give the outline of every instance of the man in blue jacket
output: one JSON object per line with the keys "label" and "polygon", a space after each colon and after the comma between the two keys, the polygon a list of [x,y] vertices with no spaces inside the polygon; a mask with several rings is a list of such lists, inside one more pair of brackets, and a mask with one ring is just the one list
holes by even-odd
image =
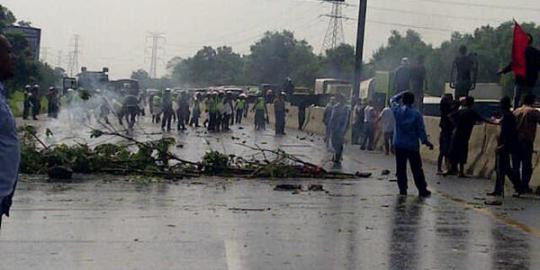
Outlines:
{"label": "man in blue jacket", "polygon": [[407,161],[409,161],[414,178],[415,184],[419,192],[419,197],[428,197],[432,193],[427,189],[427,185],[422,166],[422,162],[420,154],[420,142],[429,147],[431,151],[434,145],[428,140],[422,115],[418,110],[413,107],[415,96],[410,92],[402,92],[391,98],[392,110],[394,114],[396,126],[395,125],[394,142],[396,161],[396,171],[400,195],[407,195],[408,182],[407,175]]}
{"label": "man in blue jacket", "polygon": [[332,146],[335,152],[333,161],[335,166],[340,166],[342,158],[343,146],[345,142],[345,133],[347,132],[350,114],[350,110],[346,103],[345,97],[339,93],[336,97],[337,104],[333,106],[332,112],[330,117],[329,126],[331,131],[331,135],[330,135]]}
{"label": "man in blue jacket", "polygon": [[20,160],[20,151],[16,128],[15,120],[8,105],[7,98],[7,92],[2,83],[14,76],[14,66],[15,62],[14,55],[12,51],[12,47],[9,42],[4,36],[0,35],[0,228],[3,215],[9,216],[9,211],[12,203],[12,199],[18,177],[18,172]]}

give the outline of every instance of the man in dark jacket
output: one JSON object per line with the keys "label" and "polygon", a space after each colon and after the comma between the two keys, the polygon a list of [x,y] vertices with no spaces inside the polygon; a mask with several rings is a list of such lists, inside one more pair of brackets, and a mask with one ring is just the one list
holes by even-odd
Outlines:
{"label": "man in dark jacket", "polygon": [[510,163],[511,159],[511,156],[515,149],[517,141],[516,118],[510,110],[511,106],[511,99],[505,95],[500,101],[500,106],[502,117],[499,121],[500,129],[496,153],[497,157],[497,174],[494,192],[486,194],[493,196],[500,196],[504,194],[504,186],[505,178],[507,175],[512,183],[517,194],[520,194],[522,190],[517,171],[513,169]]}
{"label": "man in dark jacket", "polygon": [[450,87],[455,89],[455,99],[458,100],[462,97],[465,97],[469,95],[469,91],[475,89],[476,85],[477,69],[477,65],[475,59],[472,55],[467,55],[467,46],[460,46],[459,51],[459,55],[455,58],[452,66],[451,75]]}
{"label": "man in dark jacket", "polygon": [[410,90],[410,78],[411,80],[410,74],[411,76],[410,71],[409,62],[408,58],[404,57],[401,61],[401,65],[394,71],[393,88],[395,94]]}
{"label": "man in dark jacket", "polygon": [[[538,73],[540,69],[540,51],[532,46],[533,38],[529,33],[529,46],[525,49],[526,69],[526,73],[525,77],[520,76],[516,76],[515,80],[514,95],[514,109],[519,108],[522,96],[532,93],[532,91],[536,84],[538,77]],[[498,72],[498,74],[505,74],[511,72],[513,69],[513,64],[511,63],[505,67]]]}

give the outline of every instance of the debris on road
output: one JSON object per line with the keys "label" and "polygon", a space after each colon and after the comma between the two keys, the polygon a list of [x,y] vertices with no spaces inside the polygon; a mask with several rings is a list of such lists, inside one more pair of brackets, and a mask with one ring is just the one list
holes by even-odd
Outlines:
{"label": "debris on road", "polygon": [[297,191],[302,190],[302,185],[284,184],[280,184],[275,186],[274,191]]}
{"label": "debris on road", "polygon": [[384,175],[382,176],[387,175],[388,175],[392,172],[390,170],[384,169],[383,171],[382,169],[381,175]]}
{"label": "debris on road", "polygon": [[313,191],[320,192],[325,191],[323,185],[317,184],[312,184],[310,185],[309,185],[308,189],[309,191]]}
{"label": "debris on road", "polygon": [[59,172],[59,168],[76,173],[88,174],[93,173],[106,173],[120,175],[137,175],[175,180],[192,177],[211,176],[259,178],[309,178],[332,179],[349,179],[359,177],[370,177],[372,173],[362,173],[350,174],[338,172],[330,172],[319,166],[305,161],[280,149],[272,150],[249,146],[245,144],[238,144],[256,152],[249,159],[240,156],[223,154],[217,151],[210,151],[205,154],[200,162],[194,162],[182,159],[169,151],[170,147],[176,145],[175,138],[162,138],[157,140],[142,142],[118,132],[93,129],[91,133],[91,138],[97,138],[103,136],[113,136],[123,138],[125,143],[101,144],[93,148],[86,144],[67,145],[63,144],[49,146],[39,139],[35,127],[28,126],[23,129],[21,172],[28,174],[45,174],[52,168]]}

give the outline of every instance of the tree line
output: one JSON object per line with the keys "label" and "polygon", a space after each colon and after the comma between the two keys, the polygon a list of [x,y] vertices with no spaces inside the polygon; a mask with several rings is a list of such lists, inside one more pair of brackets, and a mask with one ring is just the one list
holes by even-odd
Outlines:
{"label": "tree line", "polygon": [[39,61],[35,61],[28,42],[24,35],[17,33],[6,32],[5,29],[8,26],[18,24],[16,25],[30,27],[31,23],[27,21],[21,21],[17,22],[16,16],[7,8],[1,5],[0,6],[0,34],[5,35],[12,45],[16,57],[15,70],[15,77],[7,83],[8,89],[15,90],[22,90],[26,84],[39,84],[42,91],[46,91],[49,86],[53,86],[58,84],[64,73],[62,69],[58,68],[54,68],[47,64]]}
{"label": "tree line", "polygon": [[[292,32],[286,30],[279,32],[266,32],[262,38],[251,45],[249,54],[244,55],[237,53],[229,46],[214,48],[206,45],[189,58],[176,57],[170,60],[167,67],[170,74],[158,80],[151,80],[145,71],[140,70],[133,73],[133,77],[142,80],[143,84],[191,87],[200,87],[216,85],[256,85],[264,83],[280,84],[288,77],[292,78],[297,86],[313,87],[316,78],[328,77],[348,80],[352,81],[354,72],[354,47],[348,44],[343,44],[322,54],[316,54],[312,46],[304,40],[298,40]],[[424,56],[427,72],[427,93],[439,96],[444,90],[444,84],[449,81],[452,63],[461,45],[467,46],[470,52],[476,54],[479,64],[478,82],[489,83],[501,83],[509,93],[512,86],[513,75],[497,76],[496,71],[510,62],[513,30],[513,22],[508,21],[497,26],[486,25],[475,29],[473,33],[452,33],[449,39],[436,47],[424,41],[419,33],[411,29],[403,33],[392,31],[385,45],[380,47],[364,65],[362,79],[372,77],[376,71],[393,71],[405,56],[413,61],[419,56]],[[534,44],[540,44],[540,27],[533,23],[523,23],[523,28],[537,38]]]}

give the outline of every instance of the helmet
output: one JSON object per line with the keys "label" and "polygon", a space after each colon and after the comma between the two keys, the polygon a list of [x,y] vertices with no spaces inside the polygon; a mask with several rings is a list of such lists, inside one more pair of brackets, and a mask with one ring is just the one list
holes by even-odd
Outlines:
{"label": "helmet", "polygon": [[26,89],[31,89],[31,86],[30,85],[26,85],[25,88]]}

